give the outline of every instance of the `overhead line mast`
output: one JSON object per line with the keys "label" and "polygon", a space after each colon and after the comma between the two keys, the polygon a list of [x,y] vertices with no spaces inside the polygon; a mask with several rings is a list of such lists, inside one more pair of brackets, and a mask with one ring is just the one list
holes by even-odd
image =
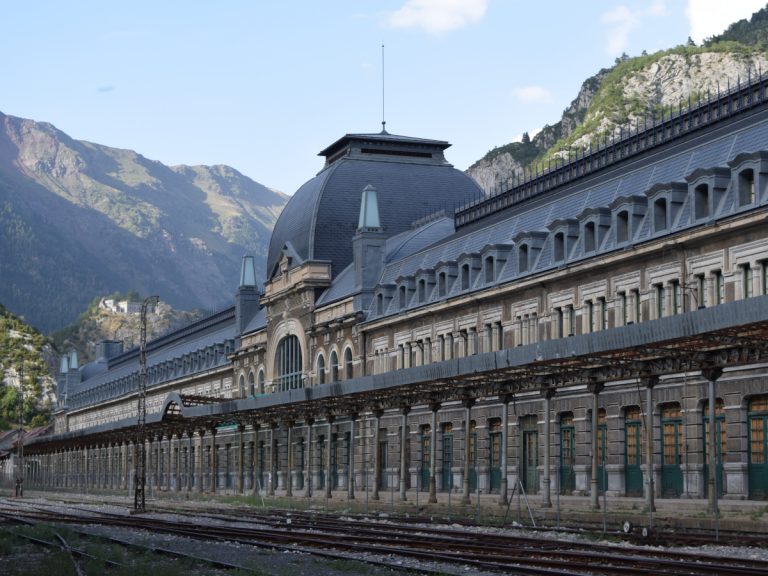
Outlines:
{"label": "overhead line mast", "polygon": [[149,296],[143,301],[140,314],[141,327],[140,336],[140,360],[137,433],[135,449],[135,462],[134,505],[133,513],[141,513],[145,511],[146,460],[145,444],[146,440],[146,402],[147,376],[146,346],[147,334],[147,311],[150,303],[159,301],[159,296]]}

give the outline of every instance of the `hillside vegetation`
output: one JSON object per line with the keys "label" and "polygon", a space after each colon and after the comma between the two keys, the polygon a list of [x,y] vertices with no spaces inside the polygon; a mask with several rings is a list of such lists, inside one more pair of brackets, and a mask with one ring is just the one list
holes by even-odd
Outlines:
{"label": "hillside vegetation", "polygon": [[768,8],[753,14],[751,19],[734,23],[721,35],[708,39],[701,47],[690,43],[654,53],[631,57],[624,55],[610,68],[602,70],[584,82],[578,94],[555,125],[545,127],[532,139],[495,148],[467,170],[488,193],[508,185],[514,176],[520,177],[524,170],[546,168],[554,159],[566,159],[577,152],[582,153],[598,143],[620,135],[628,129],[634,130],[653,120],[688,107],[739,82],[744,82],[768,70]]}
{"label": "hillside vegetation", "polygon": [[24,402],[23,407],[25,428],[42,425],[49,421],[54,400],[53,393],[53,384],[48,363],[55,360],[55,356],[50,346],[42,335],[0,305],[0,430],[17,427],[18,423],[20,398],[19,383],[23,367],[23,380]]}

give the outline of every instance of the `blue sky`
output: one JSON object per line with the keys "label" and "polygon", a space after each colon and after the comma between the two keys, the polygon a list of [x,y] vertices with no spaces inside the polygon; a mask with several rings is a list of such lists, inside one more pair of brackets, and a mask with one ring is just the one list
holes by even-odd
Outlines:
{"label": "blue sky", "polygon": [[448,0],[228,1],[46,1],[9,2],[2,8],[0,112],[52,123],[72,137],[136,151],[167,164],[228,164],[264,184],[290,194],[323,167],[317,152],[348,132],[378,132],[381,128],[381,43],[385,44],[387,130],[393,133],[448,140],[453,144],[446,156],[457,168],[464,169],[491,149],[558,120],[584,80],[625,52],[632,56],[684,43],[689,35],[699,41],[759,9],[766,0],[635,0],[613,1]]}

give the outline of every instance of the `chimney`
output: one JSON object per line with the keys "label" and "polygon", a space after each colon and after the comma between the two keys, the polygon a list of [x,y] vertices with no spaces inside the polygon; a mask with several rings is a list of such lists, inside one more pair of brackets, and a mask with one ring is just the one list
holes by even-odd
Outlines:
{"label": "chimney", "polygon": [[238,335],[243,333],[246,327],[260,309],[258,288],[256,282],[255,264],[254,257],[249,255],[245,255],[242,261],[239,287],[235,298],[236,306],[236,317],[237,331]]}
{"label": "chimney", "polygon": [[122,353],[123,351],[123,345],[122,341],[108,340],[102,340],[97,344],[96,351],[97,359],[103,359],[108,360]]}
{"label": "chimney", "polygon": [[[369,184],[363,189],[362,194],[358,227],[353,240],[353,250],[356,290],[370,293],[379,280],[384,261],[384,253],[386,237],[380,221],[376,188]],[[370,295],[360,304],[365,307]]]}

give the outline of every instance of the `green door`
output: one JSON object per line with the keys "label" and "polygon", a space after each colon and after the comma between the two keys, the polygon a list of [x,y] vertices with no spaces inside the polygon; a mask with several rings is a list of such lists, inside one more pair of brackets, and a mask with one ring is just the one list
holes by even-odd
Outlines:
{"label": "green door", "polygon": [[421,490],[425,491],[429,491],[430,465],[431,439],[429,430],[422,430],[421,441]]}
{"label": "green door", "polygon": [[683,424],[679,405],[663,408],[661,422],[662,430],[663,454],[661,474],[662,478],[662,497],[678,498],[683,492],[683,477],[681,468],[682,442],[681,428]]}
{"label": "green door", "polygon": [[605,467],[607,455],[607,424],[600,424],[598,427],[598,444],[599,448],[598,463],[598,491],[602,492],[606,490],[607,478],[607,472]]}
{"label": "green door", "polygon": [[473,423],[470,434],[469,443],[469,459],[470,463],[469,478],[469,488],[472,492],[477,490],[477,462],[478,458],[477,451],[477,434],[474,427],[474,423]]}
{"label": "green door", "polygon": [[641,466],[642,460],[641,425],[639,408],[632,408],[627,411],[625,419],[625,491],[627,496],[639,497],[643,495],[643,475]]}
{"label": "green door", "polygon": [[260,441],[258,447],[258,470],[259,490],[263,490],[266,486],[267,477],[266,472],[265,444],[264,441]]}
{"label": "green door", "polygon": [[453,486],[453,474],[452,470],[453,464],[453,433],[448,431],[443,431],[442,436],[442,464],[441,485],[441,489],[445,491],[450,491]]}
{"label": "green door", "polygon": [[295,445],[294,458],[295,456],[294,465],[295,472],[296,470],[294,488],[301,491],[304,487],[305,452],[305,446],[303,438]]}
{"label": "green door", "polygon": [[523,430],[523,463],[522,480],[525,491],[529,494],[538,493],[538,473],[537,469],[538,463],[538,432],[535,430]]}
{"label": "green door", "polygon": [[338,488],[339,484],[339,480],[338,476],[341,452],[339,449],[338,434],[332,434],[331,451],[331,484],[332,488]]}
{"label": "green door", "polygon": [[757,500],[768,500],[768,396],[757,398],[751,401],[749,406],[750,446],[748,466],[749,498]]}
{"label": "green door", "polygon": [[388,441],[380,441],[378,449],[379,451],[379,489],[387,489],[387,472],[386,474],[387,467]]}
{"label": "green door", "polygon": [[572,414],[561,416],[560,437],[560,461],[559,478],[560,494],[571,494],[575,489],[575,473],[574,469],[575,457],[575,443],[574,441],[575,433]]}
{"label": "green door", "polygon": [[[724,493],[724,486],[723,482],[724,476],[723,463],[725,454],[727,449],[726,442],[726,427],[723,401],[716,402],[715,415],[716,457],[716,474],[715,478],[717,494],[721,497]],[[708,497],[709,483],[709,448],[710,442],[709,433],[710,427],[708,405],[704,409],[702,430],[704,434],[703,439],[704,453],[704,491],[705,497]]]}
{"label": "green door", "polygon": [[326,473],[326,445],[324,436],[319,436],[317,443],[318,447],[318,451],[320,458],[320,462],[317,489],[325,489]]}
{"label": "green door", "polygon": [[499,492],[501,485],[501,457],[502,443],[501,432],[492,426],[491,432],[489,434],[489,457],[490,479],[490,490],[493,492]]}

